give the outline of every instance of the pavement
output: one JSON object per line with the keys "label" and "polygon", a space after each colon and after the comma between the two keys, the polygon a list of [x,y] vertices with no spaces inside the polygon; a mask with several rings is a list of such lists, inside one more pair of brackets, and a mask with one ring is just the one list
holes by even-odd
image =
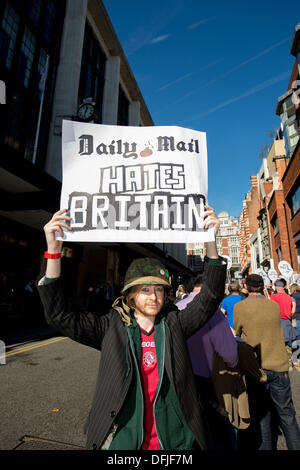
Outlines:
{"label": "pavement", "polygon": [[20,439],[20,443],[15,447],[11,450],[27,450],[25,451],[36,450],[82,450],[80,451],[86,450],[84,446],[77,446],[72,444],[44,438],[25,435]]}
{"label": "pavement", "polygon": [[0,401],[0,450],[84,450],[86,438],[83,427],[90,409],[94,392],[100,356],[99,351],[80,344],[55,332],[47,328],[40,331],[41,336],[32,339],[37,329],[26,329],[23,339],[19,333],[11,334],[9,344],[6,348],[6,363],[0,366],[1,396]]}

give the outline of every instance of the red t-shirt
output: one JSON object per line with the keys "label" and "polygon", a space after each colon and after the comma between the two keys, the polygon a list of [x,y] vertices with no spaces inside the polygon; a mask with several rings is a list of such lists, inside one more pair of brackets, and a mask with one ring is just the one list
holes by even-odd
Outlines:
{"label": "red t-shirt", "polygon": [[141,374],[144,398],[144,440],[142,446],[142,450],[160,450],[159,442],[155,427],[154,412],[154,404],[158,380],[158,371],[154,338],[155,331],[154,327],[149,334],[140,327],[141,343]]}
{"label": "red t-shirt", "polygon": [[280,318],[283,319],[291,319],[291,313],[292,299],[288,294],[282,293],[277,293],[270,296],[270,299],[276,301],[278,304],[280,308]]}

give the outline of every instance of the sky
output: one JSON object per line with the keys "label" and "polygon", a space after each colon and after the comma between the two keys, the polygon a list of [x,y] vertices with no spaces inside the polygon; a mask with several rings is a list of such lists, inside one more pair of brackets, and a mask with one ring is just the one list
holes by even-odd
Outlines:
{"label": "sky", "polygon": [[296,14],[296,9],[277,0],[226,1],[217,0],[205,2],[194,0],[154,0],[144,2],[140,0],[102,0],[105,6],[155,125],[160,126],[179,126],[205,132],[207,136],[208,166],[208,203],[213,206],[217,214],[224,210],[234,217],[239,217],[246,194],[251,188],[250,176],[258,173],[262,163],[259,155],[263,146],[273,142],[269,135],[280,127],[280,118],[275,112],[278,98],[286,92],[295,59],[290,53],[290,49],[295,27],[300,21]]}

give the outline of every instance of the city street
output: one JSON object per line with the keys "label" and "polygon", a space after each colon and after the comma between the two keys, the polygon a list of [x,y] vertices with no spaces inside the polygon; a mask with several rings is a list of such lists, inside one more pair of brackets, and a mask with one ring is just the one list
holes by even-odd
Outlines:
{"label": "city street", "polygon": [[[296,346],[300,333],[300,17],[295,3],[288,6],[279,0],[242,2],[172,0],[147,2],[114,0],[1,0],[0,5],[0,193],[0,450],[77,450],[76,457],[101,454],[87,451],[84,429],[97,391],[91,414],[88,443],[89,449],[105,447],[120,449],[194,449],[194,440],[208,448],[235,447],[252,451],[264,438],[264,448],[278,436],[277,450],[288,450],[276,417],[270,413],[262,420],[266,402],[291,419],[289,447],[297,447],[300,436],[290,406],[289,374],[297,420],[300,429],[300,364],[287,372],[288,365],[297,363],[296,357],[288,358],[283,344]],[[263,386],[258,390],[234,371],[224,371],[214,353],[228,364],[237,363],[236,344],[229,327],[257,352],[258,361],[268,372],[271,401],[265,400]],[[251,421],[245,432],[236,433],[208,408],[223,406],[234,424]],[[92,346],[100,337],[102,352],[64,337],[46,322],[50,321],[66,335],[73,331]],[[190,344],[190,362],[186,345],[186,334],[203,325],[204,319],[211,320]],[[258,366],[246,349],[243,366],[241,353],[239,366],[250,373]],[[198,398],[193,383],[193,371],[204,379]],[[214,402],[210,387],[225,398],[223,404]],[[201,294],[182,314],[178,312],[202,289]],[[94,316],[106,315],[113,307],[113,313],[98,324]],[[274,452],[275,457],[287,459],[289,452]],[[248,404],[244,385],[250,390]],[[101,359],[101,376],[96,384]],[[182,298],[182,305],[170,306]],[[9,452],[13,457],[27,455]]]}
{"label": "city street", "polygon": [[88,414],[92,398],[100,354],[95,350],[81,345],[67,338],[58,336],[53,336],[46,339],[31,341],[7,347],[6,365],[0,365],[1,383],[0,411],[1,415],[0,446],[1,450],[13,449],[20,444],[22,436],[28,436],[18,449],[54,449],[85,448],[85,437],[83,431],[83,426]]}
{"label": "city street", "polygon": [[[67,338],[47,333],[47,327],[44,327],[45,336],[42,336],[43,329],[39,329],[39,338],[21,341],[19,337],[18,343],[7,345],[5,365],[0,365],[1,387],[0,412],[1,417],[0,440],[0,450],[49,450],[80,450],[85,448],[85,439],[83,427],[89,411],[94,390],[100,353],[88,347],[79,344]],[[290,374],[292,386],[294,403],[297,411],[298,420],[300,424],[300,372],[294,369]],[[286,449],[284,440],[281,435],[278,447],[280,451]]]}

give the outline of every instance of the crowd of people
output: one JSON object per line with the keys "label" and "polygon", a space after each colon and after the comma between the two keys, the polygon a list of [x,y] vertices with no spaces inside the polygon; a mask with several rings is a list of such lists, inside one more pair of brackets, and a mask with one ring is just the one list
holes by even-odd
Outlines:
{"label": "crowd of people", "polygon": [[[262,277],[256,274],[249,275],[241,289],[238,282],[231,283],[225,296],[225,283],[227,271],[226,260],[218,255],[216,242],[207,242],[203,273],[195,279],[190,293],[182,286],[177,290],[176,297],[171,296],[170,276],[165,266],[158,259],[142,258],[133,261],[127,270],[121,294],[113,303],[109,312],[103,315],[96,315],[92,312],[73,312],[65,301],[60,259],[62,242],[55,238],[55,231],[63,236],[62,229],[71,230],[65,209],[56,213],[44,228],[48,249],[45,255],[47,262],[45,275],[40,279],[38,288],[47,321],[63,334],[81,343],[102,351],[94,399],[85,428],[87,433],[87,449],[132,450],[228,450],[247,449],[276,450],[278,433],[283,432],[288,450],[300,450],[300,437],[290,385],[288,348],[293,348],[298,337],[299,320],[299,291],[296,287],[291,296],[285,292],[284,280],[276,281],[274,293],[266,292]],[[220,223],[211,207],[205,206],[204,228],[213,227],[216,236]]]}
{"label": "crowd of people", "polygon": [[[288,450],[300,449],[300,435],[293,403],[288,372],[300,365],[300,338],[299,333],[300,301],[300,286],[296,284],[287,285],[285,279],[278,279],[273,286],[267,289],[261,276],[252,274],[242,281],[235,280],[226,287],[223,299],[217,313],[187,342],[199,393],[205,393],[209,399],[206,405],[211,411],[210,421],[216,448],[276,450],[278,435],[283,432]],[[232,419],[228,413],[223,420],[221,412],[213,411],[218,408],[217,397],[219,391],[214,388],[214,363],[215,355],[220,356],[230,369],[234,368],[244,376],[248,398],[249,424],[244,430],[238,426],[230,426]],[[248,370],[242,371],[239,357],[241,341],[250,346],[255,355],[257,369],[256,376]],[[186,298],[177,302],[177,307],[182,310],[200,291],[202,282],[200,274],[194,282],[194,288]],[[214,410],[210,405],[212,395],[215,399]]]}

